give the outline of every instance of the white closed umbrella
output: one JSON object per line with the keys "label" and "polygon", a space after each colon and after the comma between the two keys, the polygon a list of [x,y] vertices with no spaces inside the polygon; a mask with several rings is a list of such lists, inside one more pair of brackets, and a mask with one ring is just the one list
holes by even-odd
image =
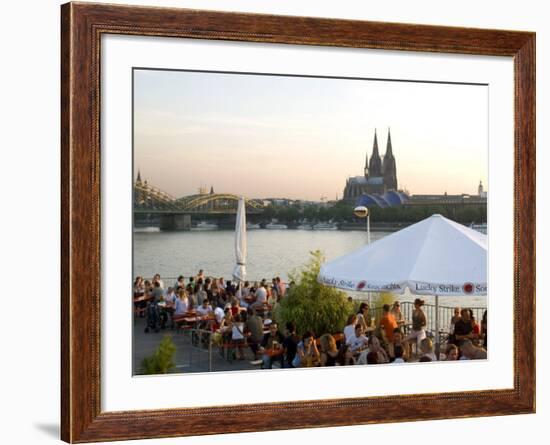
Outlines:
{"label": "white closed umbrella", "polygon": [[240,282],[244,281],[246,276],[246,264],[247,248],[246,219],[245,198],[241,197],[239,200],[238,205],[235,229],[235,247],[236,265],[233,272],[233,277]]}
{"label": "white closed umbrella", "polygon": [[436,306],[436,344],[439,345],[439,296],[478,296],[487,294],[487,236],[437,214],[374,242],[355,251],[325,263],[321,268],[318,280],[326,285],[354,291],[403,293],[407,287],[413,295],[434,295]]}

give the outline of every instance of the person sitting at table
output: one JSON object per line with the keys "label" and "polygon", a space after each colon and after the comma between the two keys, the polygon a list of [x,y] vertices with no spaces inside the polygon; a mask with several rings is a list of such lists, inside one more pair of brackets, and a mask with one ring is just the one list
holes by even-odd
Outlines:
{"label": "person sitting at table", "polygon": [[476,346],[480,346],[480,340],[481,328],[479,324],[476,320],[472,309],[468,309],[472,326],[472,335],[473,333],[472,343]]}
{"label": "person sitting at table", "polygon": [[280,362],[280,367],[283,368],[283,337],[278,331],[278,325],[276,322],[272,322],[269,326],[269,332],[264,335],[261,344],[259,351],[263,356],[263,369],[272,369],[273,362],[278,361]]}
{"label": "person sitting at table", "polygon": [[401,363],[405,363],[405,361],[403,357],[404,351],[404,349],[402,345],[396,345],[398,346],[394,346],[393,353],[394,353],[394,357],[391,363],[397,364]]}
{"label": "person sitting at table", "polygon": [[312,331],[307,331],[302,335],[302,340],[297,346],[297,352],[293,362],[294,367],[309,367],[318,366],[320,359],[320,354],[316,345],[314,335]]}
{"label": "person sitting at table", "polygon": [[[396,328],[393,333],[393,339],[392,346],[393,352],[397,348],[401,348],[402,352],[402,356],[403,360],[408,361],[407,345],[404,342],[404,336],[400,328]],[[392,356],[395,357],[395,351]],[[391,354],[390,353],[390,357],[392,357]]]}
{"label": "person sitting at table", "polygon": [[391,312],[390,304],[384,304],[382,317],[380,320],[380,330],[385,347],[386,346],[388,354],[393,357],[393,337],[395,329],[398,329],[398,324],[394,316]]}
{"label": "person sitting at table", "polygon": [[349,339],[354,335],[355,331],[355,327],[357,323],[357,315],[353,314],[351,314],[348,318],[347,323],[343,331],[345,339],[344,343],[349,344]]}
{"label": "person sitting at table", "polygon": [[233,316],[229,307],[227,307],[221,311],[223,311],[223,316],[220,322],[218,330],[223,336],[224,340],[228,340],[231,338],[231,334],[233,321]]}
{"label": "person sitting at table", "polygon": [[372,352],[378,355],[377,363],[389,363],[389,358],[385,350],[381,347],[379,339],[374,335],[369,336],[368,348],[363,351],[359,356],[357,360],[357,364],[367,364],[367,358],[368,354]]}
{"label": "person sitting at table", "polygon": [[297,346],[300,340],[296,332],[296,325],[293,321],[286,322],[286,329],[285,336],[283,342],[284,351],[285,359],[284,361],[285,367],[291,368],[295,366],[293,366],[293,361],[297,353]]}
{"label": "person sitting at table", "polygon": [[393,315],[395,320],[397,324],[400,329],[405,325],[405,319],[403,314],[401,310],[400,302],[396,300],[393,304],[390,312]]}
{"label": "person sitting at table", "polygon": [[153,284],[149,280],[145,280],[144,282],[144,286],[145,294],[143,295],[147,296],[152,292],[153,288]]}
{"label": "person sitting at table", "polygon": [[421,341],[420,346],[421,356],[420,358],[424,357],[428,357],[431,361],[437,361],[437,358],[434,352],[434,349],[432,341],[430,338],[425,338]]}
{"label": "person sitting at table", "polygon": [[454,336],[454,332],[456,323],[461,319],[461,316],[460,311],[461,313],[460,307],[455,307],[453,311],[453,315],[450,320],[449,329],[449,342],[454,344],[456,340]]}
{"label": "person sitting at table", "polygon": [[224,309],[218,306],[214,309],[213,314],[214,312],[215,323],[212,328],[215,331],[220,329],[225,315]]}
{"label": "person sitting at table", "polygon": [[153,285],[156,283],[158,283],[160,288],[163,289],[165,288],[164,283],[161,278],[160,274],[157,273],[153,278]]}
{"label": "person sitting at table", "polygon": [[175,285],[174,285],[176,293],[176,294],[179,293],[180,290],[185,290],[186,286],[185,285],[185,281],[183,276],[181,274],[177,279],[177,281]]}
{"label": "person sitting at table", "polygon": [[249,346],[254,354],[255,358],[257,357],[258,349],[264,335],[263,330],[263,322],[261,317],[257,315],[253,308],[249,307],[247,310],[248,317],[245,323],[245,333],[247,337]]}
{"label": "person sitting at table", "polygon": [[153,282],[153,289],[151,294],[153,298],[157,303],[160,302],[161,297],[165,296],[164,295],[164,291],[160,283],[162,282],[159,280],[157,280]]}
{"label": "person sitting at table", "polygon": [[268,287],[267,292],[268,297],[267,298],[267,304],[271,306],[274,306],[277,301],[278,297],[278,294],[275,287],[273,285]]}
{"label": "person sitting at table", "polygon": [[210,286],[210,291],[208,297],[209,300],[213,306],[214,307],[224,307],[226,302],[222,296],[222,292],[218,284],[218,283],[217,279],[214,279]]}
{"label": "person sitting at table", "polygon": [[203,301],[208,299],[208,297],[207,293],[204,289],[202,284],[197,283],[194,290],[194,294],[196,298],[196,302],[198,307],[202,306]]}
{"label": "person sitting at table", "polygon": [[355,331],[353,335],[349,338],[347,342],[350,346],[352,353],[356,354],[360,352],[367,347],[368,343],[368,338],[364,334],[362,325],[358,323],[355,327]]}
{"label": "person sitting at table", "polygon": [[335,366],[338,356],[339,351],[338,350],[335,339],[331,334],[323,334],[320,338],[320,366]]}
{"label": "person sitting at table", "polygon": [[189,299],[185,290],[180,290],[176,299],[175,298],[174,307],[174,316],[179,316],[183,315],[188,311],[189,305]]}
{"label": "person sitting at table", "polygon": [[460,345],[460,351],[461,353],[460,360],[468,360],[487,359],[487,354],[486,350],[480,347],[473,345],[472,341],[468,339],[462,341]]}
{"label": "person sitting at table", "polygon": [[236,291],[236,296],[239,300],[241,308],[242,307],[248,308],[249,304],[248,298],[250,295],[250,285],[248,281],[245,281],[244,284],[239,286]]}
{"label": "person sitting at table", "polygon": [[254,301],[251,305],[257,310],[263,310],[265,304],[267,304],[267,300],[268,296],[267,293],[266,284],[262,283],[255,292],[255,297]]}
{"label": "person sitting at table", "polygon": [[355,365],[356,361],[352,353],[349,345],[343,342],[338,351],[338,356],[336,362],[337,366],[342,366]]}
{"label": "person sitting at table", "polygon": [[185,289],[186,294],[188,298],[188,302],[189,306],[187,310],[196,309],[197,305],[197,302],[196,297],[194,294],[194,287],[190,284],[188,284]]}
{"label": "person sitting at table", "polygon": [[453,361],[458,360],[459,352],[459,351],[458,347],[454,344],[449,344],[446,350],[445,356],[445,360],[448,361]]}
{"label": "person sitting at table", "polygon": [[166,302],[165,311],[170,314],[173,314],[175,303],[176,298],[177,300],[177,296],[175,291],[173,287],[169,287],[164,297],[164,301]]}
{"label": "person sitting at table", "polygon": [[366,356],[366,363],[369,364],[378,364],[380,363],[379,359],[379,355],[376,352],[372,351],[370,352],[368,352]]}
{"label": "person sitting at table", "polygon": [[233,346],[236,350],[238,360],[244,360],[244,346],[245,342],[244,329],[244,325],[239,314],[236,314],[233,319],[231,330],[231,338]]}
{"label": "person sitting at table", "polygon": [[[134,286],[133,291],[134,298],[139,298],[145,296],[145,284],[143,279],[141,276],[137,276],[134,282]],[[144,318],[145,314],[145,309],[147,305],[147,299],[142,299],[142,300],[134,303],[135,309],[139,311],[139,316]]]}
{"label": "person sitting at table", "polygon": [[134,282],[133,290],[134,294],[134,298],[140,297],[144,295],[145,293],[145,287],[143,277],[139,276],[137,276]]}
{"label": "person sitting at table", "polygon": [[482,344],[483,348],[487,350],[488,345],[487,326],[487,310],[485,310],[482,317],[481,326],[480,338],[482,339]]}
{"label": "person sitting at table", "polygon": [[210,304],[208,299],[204,299],[202,302],[201,307],[200,305],[197,309],[197,314],[203,316],[209,315],[209,314],[213,312],[212,306]]}
{"label": "person sitting at table", "polygon": [[470,313],[468,309],[465,308],[461,310],[461,316],[459,320],[455,323],[454,330],[454,340],[456,345],[459,347],[463,340],[470,340],[474,338],[473,330],[473,326],[470,317]]}
{"label": "person sitting at table", "polygon": [[233,315],[234,316],[240,313],[240,311],[239,300],[235,297],[234,296],[231,300],[230,304],[231,306],[231,311]]}

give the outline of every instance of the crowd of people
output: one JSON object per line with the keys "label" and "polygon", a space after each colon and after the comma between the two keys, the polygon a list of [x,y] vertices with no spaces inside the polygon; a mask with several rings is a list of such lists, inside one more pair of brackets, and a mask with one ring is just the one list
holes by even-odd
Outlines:
{"label": "crowd of people", "polygon": [[[410,320],[406,320],[399,301],[384,305],[377,317],[366,302],[359,302],[356,311],[350,315],[342,332],[330,333],[316,333],[304,327],[298,330],[294,322],[288,321],[282,326],[273,317],[276,306],[292,288],[293,283],[286,284],[278,277],[258,282],[245,282],[238,285],[228,279],[207,277],[201,269],[198,274],[186,279],[181,275],[172,285],[167,287],[158,273],[150,281],[138,276],[134,283],[134,303],[138,314],[147,318],[146,332],[175,326],[179,317],[192,312],[206,318],[199,327],[212,333],[220,347],[230,345],[236,359],[245,360],[245,350],[250,350],[254,362],[261,363],[264,369],[271,369],[274,364],[282,368],[368,364],[419,362],[483,359],[487,358],[487,310],[478,324],[471,308],[455,308],[449,323],[448,336],[443,336],[441,350],[434,345],[433,336],[427,329],[427,317],[423,309],[425,302],[419,298],[415,299]],[[157,317],[158,324],[150,323],[149,317]],[[157,309],[160,304],[164,310]]]}

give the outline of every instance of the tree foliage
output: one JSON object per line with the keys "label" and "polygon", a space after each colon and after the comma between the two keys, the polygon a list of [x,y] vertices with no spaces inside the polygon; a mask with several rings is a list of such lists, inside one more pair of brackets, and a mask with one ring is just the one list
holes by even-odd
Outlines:
{"label": "tree foliage", "polygon": [[343,330],[349,314],[353,313],[353,303],[349,302],[346,294],[340,290],[320,284],[317,280],[321,265],[324,260],[323,254],[319,251],[311,252],[311,260],[300,269],[290,274],[290,279],[295,282],[277,307],[274,318],[283,325],[287,322],[292,321],[296,323],[298,335],[302,334],[308,330],[312,330],[317,337],[325,333],[335,333]]}
{"label": "tree foliage", "polygon": [[[371,224],[382,223],[415,223],[437,213],[460,223],[468,224],[473,223],[482,223],[487,221],[487,206],[482,204],[476,205],[427,205],[421,205],[407,206],[407,205],[383,208],[375,207],[370,207],[371,215]],[[339,223],[362,222],[362,220],[355,217],[353,213],[354,206],[341,200],[332,206],[317,205],[291,206],[268,205],[264,208],[260,219],[268,222],[273,218],[286,223],[294,223],[306,218],[309,222],[325,222],[331,220]]]}
{"label": "tree foliage", "polygon": [[143,374],[151,375],[152,374],[165,374],[175,368],[174,355],[176,351],[176,347],[170,336],[167,335],[163,338],[154,354],[149,357],[145,357],[142,362],[142,370]]}

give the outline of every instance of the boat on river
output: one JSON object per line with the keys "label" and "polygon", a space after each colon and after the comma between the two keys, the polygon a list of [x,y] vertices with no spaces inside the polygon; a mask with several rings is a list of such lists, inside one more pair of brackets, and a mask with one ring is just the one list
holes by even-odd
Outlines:
{"label": "boat on river", "polygon": [[337,230],[338,228],[336,224],[329,222],[327,223],[318,223],[313,226],[313,230]]}
{"label": "boat on river", "polygon": [[218,225],[217,224],[204,221],[202,221],[197,224],[197,226],[193,227],[192,230],[203,231],[213,230],[217,230],[218,229]]}

